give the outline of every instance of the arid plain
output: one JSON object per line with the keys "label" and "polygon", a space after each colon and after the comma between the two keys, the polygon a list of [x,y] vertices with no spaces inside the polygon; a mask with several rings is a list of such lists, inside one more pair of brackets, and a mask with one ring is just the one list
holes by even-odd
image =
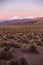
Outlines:
{"label": "arid plain", "polygon": [[22,26],[0,26],[0,64],[3,65],[43,65],[43,26],[41,25],[36,25],[32,26],[34,25],[25,26],[21,25]]}

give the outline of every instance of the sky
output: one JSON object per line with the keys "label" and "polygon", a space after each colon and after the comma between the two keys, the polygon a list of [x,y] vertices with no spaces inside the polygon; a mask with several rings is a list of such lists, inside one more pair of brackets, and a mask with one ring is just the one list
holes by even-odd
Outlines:
{"label": "sky", "polygon": [[0,0],[0,19],[8,19],[16,17],[22,17],[20,18],[26,17],[30,17],[28,16],[33,17],[43,17],[43,0]]}

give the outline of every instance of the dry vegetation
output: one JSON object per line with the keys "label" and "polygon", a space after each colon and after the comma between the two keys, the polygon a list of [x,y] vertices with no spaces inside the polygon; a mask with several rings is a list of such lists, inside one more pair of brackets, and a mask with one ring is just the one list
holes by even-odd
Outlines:
{"label": "dry vegetation", "polygon": [[[18,49],[20,49],[21,52],[28,53],[28,54],[31,53],[35,54],[39,53],[40,54],[39,50],[38,52],[39,49],[38,48],[39,46],[43,46],[43,31],[42,26],[18,26],[12,27],[14,26],[10,27],[12,26],[3,26],[1,27],[0,28],[0,60],[9,60],[9,65],[29,65],[27,61],[23,58],[17,59],[15,62],[15,60],[12,61],[13,58],[14,60],[14,56],[15,51],[13,50]],[[10,62],[10,60],[11,60],[11,61]]]}

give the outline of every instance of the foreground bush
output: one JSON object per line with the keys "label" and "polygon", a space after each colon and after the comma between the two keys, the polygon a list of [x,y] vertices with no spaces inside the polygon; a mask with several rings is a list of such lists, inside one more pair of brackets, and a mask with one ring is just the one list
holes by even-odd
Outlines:
{"label": "foreground bush", "polygon": [[11,60],[13,57],[12,52],[8,51],[9,52],[5,53],[5,57],[3,57],[7,60]]}
{"label": "foreground bush", "polygon": [[0,47],[2,47],[7,46],[7,43],[5,41],[1,41],[3,42],[0,42]]}
{"label": "foreground bush", "polygon": [[15,61],[13,60],[8,64],[11,65],[17,65]]}
{"label": "foreground bush", "polygon": [[26,59],[22,57],[18,59],[16,63],[16,65],[29,65]]}
{"label": "foreground bush", "polygon": [[38,53],[37,45],[36,44],[32,44],[29,46],[28,44],[27,46],[25,45],[22,46],[21,49],[23,52],[32,53]]}
{"label": "foreground bush", "polygon": [[30,48],[31,52],[37,53],[38,52],[37,49],[37,45],[36,44],[32,44]]}
{"label": "foreground bush", "polygon": [[25,45],[24,44],[21,48],[22,51],[27,52],[28,51],[28,47]]}
{"label": "foreground bush", "polygon": [[13,49],[11,47],[11,49],[8,47],[3,48],[0,52],[0,61],[2,59],[7,60],[11,60],[13,57]]}
{"label": "foreground bush", "polygon": [[13,47],[14,48],[21,48],[21,46],[17,43],[11,42],[13,43],[9,43],[7,46],[11,48]]}
{"label": "foreground bush", "polygon": [[25,33],[21,38],[22,42],[24,43],[28,43],[27,35]]}

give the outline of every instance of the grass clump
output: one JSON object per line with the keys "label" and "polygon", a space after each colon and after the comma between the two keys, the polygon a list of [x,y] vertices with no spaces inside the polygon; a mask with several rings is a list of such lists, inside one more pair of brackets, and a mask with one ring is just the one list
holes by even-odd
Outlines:
{"label": "grass clump", "polygon": [[35,53],[39,52],[37,50],[37,45],[36,44],[32,44],[30,48],[31,52]]}

